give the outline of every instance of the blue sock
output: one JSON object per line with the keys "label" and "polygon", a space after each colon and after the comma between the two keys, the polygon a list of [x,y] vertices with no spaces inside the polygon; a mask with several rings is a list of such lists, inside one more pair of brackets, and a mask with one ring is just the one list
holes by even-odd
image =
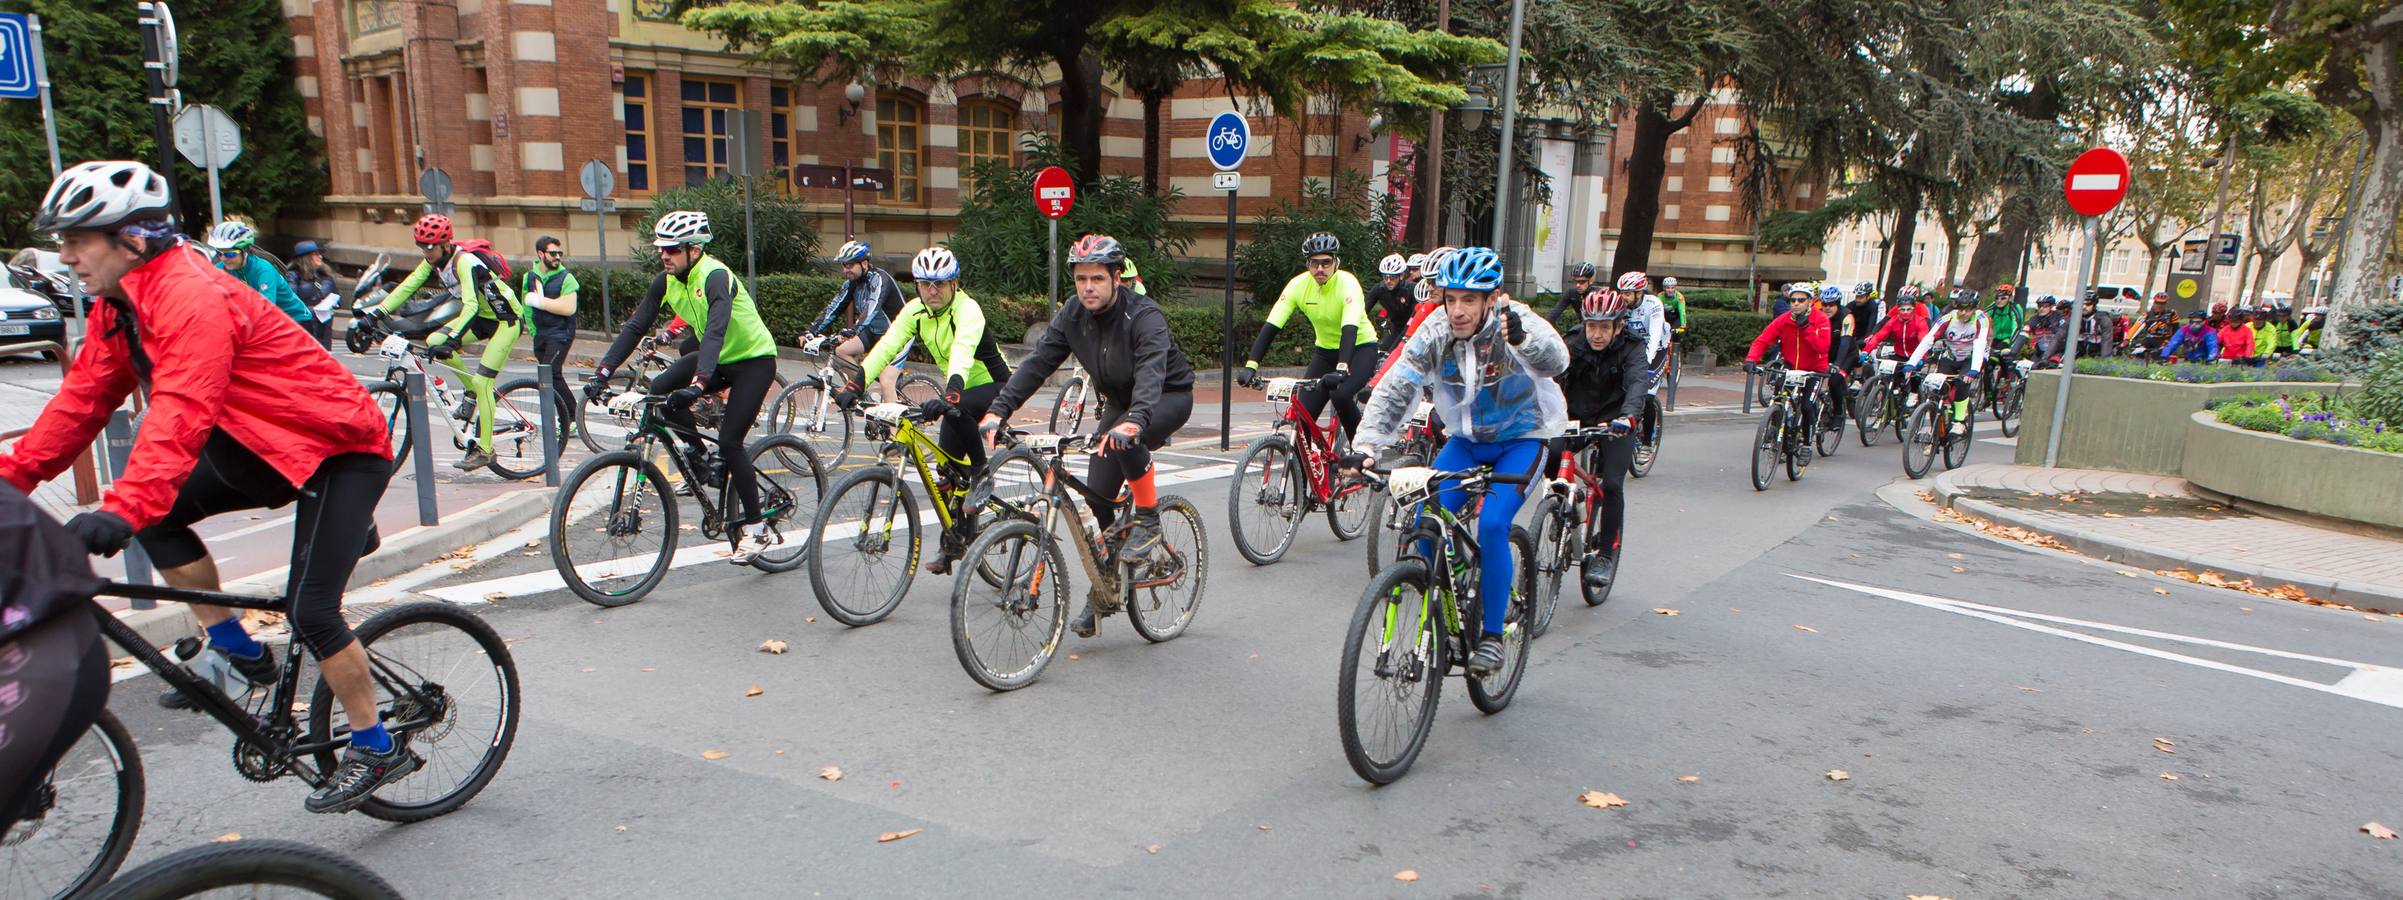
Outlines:
{"label": "blue sock", "polygon": [[377,723],[365,729],[354,730],[351,735],[351,744],[356,747],[377,753],[389,753],[392,747],[392,738],[379,719]]}
{"label": "blue sock", "polygon": [[265,651],[265,647],[248,635],[241,623],[239,615],[205,628],[212,644],[223,649],[231,655],[243,659],[256,659]]}

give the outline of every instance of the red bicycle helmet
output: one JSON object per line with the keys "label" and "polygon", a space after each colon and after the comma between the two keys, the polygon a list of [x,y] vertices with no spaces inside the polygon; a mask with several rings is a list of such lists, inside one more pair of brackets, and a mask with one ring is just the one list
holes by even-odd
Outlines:
{"label": "red bicycle helmet", "polygon": [[421,217],[413,227],[413,240],[419,244],[447,244],[453,242],[454,234],[452,221],[446,216],[438,214],[428,214]]}
{"label": "red bicycle helmet", "polygon": [[1597,287],[1586,294],[1581,301],[1581,313],[1583,321],[1619,321],[1627,314],[1629,307],[1629,295],[1607,287]]}

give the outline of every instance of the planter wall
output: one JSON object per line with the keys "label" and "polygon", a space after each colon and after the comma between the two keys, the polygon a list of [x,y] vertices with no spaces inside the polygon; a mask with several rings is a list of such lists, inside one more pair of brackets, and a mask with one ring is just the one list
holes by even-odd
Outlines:
{"label": "planter wall", "polygon": [[2219,422],[2215,414],[2205,411],[2190,415],[2185,442],[2184,477],[2194,485],[2219,494],[2313,514],[2403,529],[2403,456],[2247,430]]}
{"label": "planter wall", "polygon": [[[2179,476],[2188,457],[2185,445],[2191,416],[2214,399],[2266,392],[2306,392],[2329,393],[2352,388],[2332,383],[2261,382],[2218,384],[2193,384],[2095,376],[2079,376],[2070,396],[2070,404],[2058,461],[2061,466]],[[2060,374],[2056,371],[2037,371],[2029,374],[2022,429],[2018,436],[2015,460],[2020,465],[2042,465]]]}

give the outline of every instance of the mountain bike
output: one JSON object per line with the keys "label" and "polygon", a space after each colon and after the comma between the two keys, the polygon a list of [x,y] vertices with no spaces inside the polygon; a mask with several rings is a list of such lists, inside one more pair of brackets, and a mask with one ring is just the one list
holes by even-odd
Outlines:
{"label": "mountain bike", "polygon": [[[942,553],[956,565],[977,533],[976,514],[999,510],[1003,500],[1022,505],[1041,488],[1042,472],[1032,455],[1012,451],[998,454],[988,461],[985,478],[995,482],[985,503],[966,503],[978,476],[965,457],[948,454],[923,425],[934,420],[915,406],[887,402],[864,410],[863,434],[882,448],[869,462],[843,475],[826,494],[809,530],[809,572],[818,601],[830,617],[854,628],[881,622],[898,607],[914,581],[921,547],[919,501],[904,475],[903,462],[932,496]],[[985,568],[979,574],[997,585],[1001,576]]]}
{"label": "mountain bike", "polygon": [[1808,464],[1801,459],[1802,442],[1810,440],[1811,429],[1801,421],[1800,402],[1803,391],[1819,390],[1815,382],[1822,380],[1820,374],[1794,369],[1779,369],[1774,392],[1764,412],[1752,445],[1751,482],[1756,491],[1766,491],[1777,468],[1783,464],[1788,481],[1797,481]]}
{"label": "mountain bike", "polygon": [[1852,407],[1860,444],[1865,447],[1872,446],[1885,435],[1890,433],[1898,443],[1905,438],[1904,427],[1910,405],[1908,385],[1897,377],[1901,361],[1889,355],[1882,355],[1871,360],[1870,374],[1862,379],[1859,397]]}
{"label": "mountain bike", "polygon": [[[630,358],[606,379],[601,379],[605,389],[597,397],[586,399],[579,395],[578,424],[574,431],[590,452],[599,453],[611,449],[604,436],[583,425],[588,422],[611,422],[609,405],[618,395],[645,392],[656,377],[682,356],[675,331],[662,334],[643,336]],[[760,430],[770,432],[781,430],[774,424],[796,418],[795,410],[780,410],[776,403],[793,398],[787,396],[788,379],[779,371],[771,377],[776,400],[763,405],[755,419]],[[728,387],[703,395],[692,408],[696,426],[707,433],[720,428]]]}
{"label": "mountain bike", "polygon": [[2031,359],[2016,358],[2016,354],[2007,351],[1991,362],[1992,374],[1984,379],[1987,387],[1985,405],[1995,419],[2002,434],[2006,437],[2016,437],[2024,407],[2027,373],[2034,368],[2035,362]]}
{"label": "mountain bike", "polygon": [[[449,368],[446,363],[430,369],[423,362],[432,360],[432,351],[414,344],[404,334],[388,333],[381,340],[376,353],[388,361],[386,380],[364,385],[387,421],[396,472],[404,465],[412,448],[406,404],[405,375],[411,372],[425,376],[428,419],[447,425],[454,448],[467,452],[475,445],[478,430],[476,397],[434,371]],[[546,402],[544,386],[529,376],[501,380],[495,385],[490,469],[507,479],[522,480],[539,476],[547,469],[540,429],[542,403]],[[555,420],[562,450],[576,422]],[[369,326],[353,326],[353,334]]]}
{"label": "mountain bike", "polygon": [[[769,431],[798,435],[811,445],[827,473],[837,472],[852,461],[852,444],[858,428],[858,410],[834,403],[832,395],[861,380],[861,367],[833,353],[847,334],[813,336],[801,345],[802,354],[819,359],[815,372],[791,383],[777,394],[770,406]],[[906,373],[898,384],[899,401],[913,405],[941,396],[943,384],[922,373]],[[906,346],[892,363],[899,366],[909,350]],[[876,385],[865,386],[870,395],[876,393]]]}
{"label": "mountain bike", "polygon": [[1316,389],[1316,379],[1270,378],[1265,385],[1268,405],[1283,410],[1271,433],[1254,440],[1238,460],[1228,493],[1228,512],[1234,544],[1241,555],[1255,566],[1277,563],[1290,548],[1304,518],[1323,508],[1331,531],[1340,542],[1359,538],[1367,520],[1372,492],[1363,478],[1340,476],[1332,465],[1339,454],[1337,426],[1332,417],[1324,427],[1307,412],[1303,392]]}
{"label": "mountain bike", "polygon": [[1056,434],[1069,434],[1081,431],[1084,425],[1091,397],[1091,388],[1082,363],[1078,362],[1074,366],[1068,381],[1055,396],[1050,413],[1049,430]]}
{"label": "mountain bike", "polygon": [[[663,413],[667,397],[623,393],[611,401],[609,413],[629,429],[623,448],[586,459],[559,487],[550,517],[549,545],[555,569],[576,596],[601,607],[618,607],[642,600],[677,563],[680,535],[678,494],[689,494],[700,508],[699,530],[706,540],[737,539],[739,503],[714,448],[694,459],[678,437],[700,438],[705,446],[714,445],[714,438],[668,421]],[[772,574],[800,566],[809,546],[799,539],[803,524],[814,520],[826,476],[814,450],[797,435],[772,434],[753,440],[747,449],[756,475],[763,518],[784,544],[754,557],[750,566]],[[672,482],[656,461],[663,452],[677,478]]]}
{"label": "mountain bike", "polygon": [[[1345,757],[1359,777],[1376,784],[1388,784],[1405,774],[1426,744],[1445,677],[1456,670],[1466,678],[1471,701],[1487,715],[1508,707],[1525,674],[1531,638],[1529,605],[1535,591],[1533,566],[1519,565],[1505,618],[1503,667],[1483,677],[1466,671],[1466,661],[1482,631],[1484,598],[1478,597],[1479,559],[1474,517],[1455,516],[1435,500],[1444,483],[1457,480],[1461,489],[1480,495],[1496,486],[1526,485],[1534,473],[1498,473],[1485,466],[1455,472],[1405,466],[1386,472],[1386,490],[1401,504],[1421,511],[1399,538],[1413,545],[1426,542],[1435,549],[1432,561],[1415,548],[1374,577],[1350,620],[1339,669],[1337,707],[1339,733]],[[1534,559],[1534,542],[1523,528],[1513,527],[1510,540],[1517,559]]]}
{"label": "mountain bike", "polygon": [[[1547,632],[1557,608],[1560,584],[1573,560],[1581,575],[1593,573],[1600,547],[1601,507],[1607,490],[1598,473],[1601,462],[1599,445],[1590,445],[1576,452],[1562,454],[1564,460],[1557,477],[1550,480],[1532,518],[1536,555],[1532,557],[1534,592],[1531,636],[1540,637]],[[1597,588],[1580,578],[1581,593],[1587,605],[1596,607],[1607,600],[1619,566],[1615,555],[1607,565],[1612,582]],[[1624,435],[1615,435],[1605,426],[1569,430],[1562,439],[1598,441],[1630,439]],[[1621,548],[1615,544],[1607,549],[1614,554]]]}
{"label": "mountain bike", "polygon": [[[1658,387],[1647,390],[1643,411],[1638,420],[1637,445],[1634,451],[1632,466],[1629,473],[1632,477],[1640,478],[1648,476],[1658,458],[1666,423]],[[1653,375],[1657,384],[1666,370],[1670,369],[1674,361],[1672,345],[1669,357]]]}
{"label": "mountain bike", "polygon": [[1953,391],[1964,389],[1961,378],[1931,369],[1920,376],[1919,400],[1915,403],[1909,416],[1903,451],[1903,466],[1907,476],[1916,479],[1926,476],[1940,451],[1947,469],[1957,468],[1966,462],[1973,437],[1975,418],[1974,410],[1965,419],[1955,420]]}
{"label": "mountain bike", "polygon": [[[145,864],[107,883],[92,895],[93,900],[178,900],[189,897],[218,896],[217,891],[246,887],[245,896],[261,896],[263,887],[289,888],[329,900],[401,900],[402,895],[391,884],[361,864],[333,851],[289,841],[247,839],[185,848]],[[281,895],[279,890],[263,895]]]}
{"label": "mountain bike", "polygon": [[[1380,479],[1370,478],[1368,482],[1365,545],[1369,576],[1374,577],[1406,548],[1399,547],[1388,537],[1416,518],[1416,511],[1407,505],[1398,505],[1392,502]],[[1391,469],[1428,465],[1442,448],[1430,404],[1422,402],[1418,405],[1391,451]],[[1480,495],[1471,497],[1471,504],[1479,502]]]}
{"label": "mountain bike", "polygon": [[[381,789],[356,809],[371,818],[404,824],[444,815],[466,804],[490,782],[509,753],[519,721],[518,673],[506,644],[484,621],[460,606],[439,602],[418,602],[386,608],[353,629],[367,655],[382,721],[397,743],[422,758],[420,771]],[[55,766],[19,822],[0,838],[0,897],[78,896],[113,875],[136,839],[146,786],[137,748],[124,726],[106,711]],[[316,662],[297,640],[287,645],[275,680],[235,696],[165,655],[107,609],[92,603],[102,636],[192,700],[197,709],[223,725],[235,738],[231,761],[238,775],[261,784],[294,775],[311,787],[322,787],[335,773],[351,731],[328,682],[318,673],[304,698],[303,671]],[[282,612],[291,608],[290,595],[260,596],[104,581],[98,595]],[[186,637],[172,647],[179,660],[190,660],[205,652],[198,637]]]}
{"label": "mountain bike", "polygon": [[[1163,542],[1148,558],[1128,558],[1119,552],[1132,521],[1132,496],[1104,497],[1068,471],[1067,454],[1087,448],[1092,435],[1030,434],[1003,429],[998,435],[1041,467],[1040,491],[1018,502],[999,497],[991,477],[980,480],[964,502],[995,509],[995,519],[969,547],[963,563],[999,578],[955,576],[951,598],[951,636],[958,659],[971,679],[993,691],[1012,691],[1034,682],[1056,654],[1069,620],[1069,570],[1061,546],[1063,538],[1075,551],[1088,585],[1086,601],[1100,619],[1124,609],[1137,633],[1152,644],[1172,640],[1188,629],[1204,592],[1208,565],[1208,543],[1197,509],[1183,497],[1161,494],[1157,504]],[[1111,526],[1098,532],[1072,501],[1079,494],[1095,509],[1106,503],[1116,512]]]}

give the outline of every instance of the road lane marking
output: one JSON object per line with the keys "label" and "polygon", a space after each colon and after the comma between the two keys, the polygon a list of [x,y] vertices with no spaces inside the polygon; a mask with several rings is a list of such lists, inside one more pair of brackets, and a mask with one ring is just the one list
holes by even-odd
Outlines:
{"label": "road lane marking", "polygon": [[[1790,577],[2019,628],[2156,658],[2403,709],[2403,670],[2365,663],[2099,622],[2043,614],[1789,573]],[[2313,663],[2347,669],[2349,673],[2333,685],[2058,628],[2043,622]]]}

